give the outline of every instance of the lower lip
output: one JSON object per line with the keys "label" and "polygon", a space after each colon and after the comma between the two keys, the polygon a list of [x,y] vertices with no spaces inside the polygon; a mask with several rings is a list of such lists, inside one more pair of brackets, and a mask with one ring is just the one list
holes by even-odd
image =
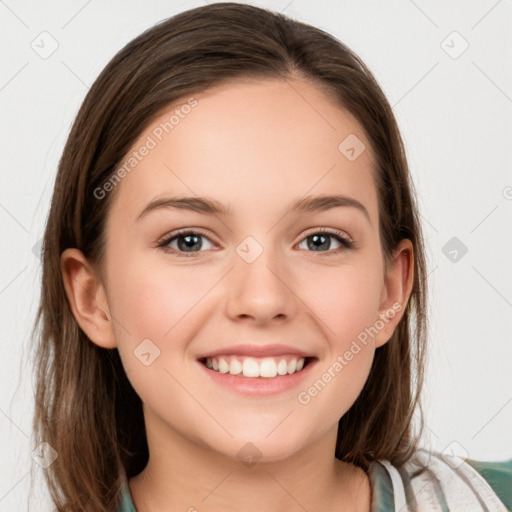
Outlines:
{"label": "lower lip", "polygon": [[297,387],[310,373],[317,360],[315,359],[309,362],[301,371],[291,374],[269,378],[261,377],[254,378],[246,377],[241,374],[235,375],[228,373],[222,373],[209,369],[205,365],[198,361],[198,363],[205,373],[212,381],[228,388],[238,393],[246,395],[260,396],[275,395]]}

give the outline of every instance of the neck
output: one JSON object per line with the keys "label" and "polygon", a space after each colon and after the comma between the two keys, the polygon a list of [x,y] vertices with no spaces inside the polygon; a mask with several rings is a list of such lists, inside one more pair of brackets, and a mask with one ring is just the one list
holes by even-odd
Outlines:
{"label": "neck", "polygon": [[[307,510],[338,511],[343,503],[343,510],[370,511],[370,489],[368,477],[363,470],[353,465],[340,461],[334,457],[337,428],[332,429],[316,440],[300,450],[283,459],[277,460],[267,460],[262,453],[261,460],[256,457],[252,461],[235,459],[199,443],[195,443],[159,422],[146,421],[146,427],[150,457],[146,468],[138,475],[129,480],[130,489],[137,512],[176,511],[202,512],[222,510],[227,511],[243,510],[249,512],[265,510],[270,512],[275,511],[303,512]],[[246,452],[251,453],[251,448],[246,447]]]}

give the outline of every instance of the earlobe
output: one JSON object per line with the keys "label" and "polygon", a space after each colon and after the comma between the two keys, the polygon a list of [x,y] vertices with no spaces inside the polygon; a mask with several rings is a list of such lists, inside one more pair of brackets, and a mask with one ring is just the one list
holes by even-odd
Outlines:
{"label": "earlobe", "polygon": [[66,250],[61,255],[61,272],[66,292],[71,309],[76,320],[80,327],[91,341],[102,348],[113,348],[117,347],[110,314],[103,285],[96,273],[82,252],[74,247]]}
{"label": "earlobe", "polygon": [[393,257],[388,266],[385,278],[384,283],[379,311],[380,324],[382,327],[374,338],[376,348],[385,344],[391,337],[404,313],[411,294],[414,280],[414,255],[412,243],[408,240],[404,238],[399,244],[393,253]]}

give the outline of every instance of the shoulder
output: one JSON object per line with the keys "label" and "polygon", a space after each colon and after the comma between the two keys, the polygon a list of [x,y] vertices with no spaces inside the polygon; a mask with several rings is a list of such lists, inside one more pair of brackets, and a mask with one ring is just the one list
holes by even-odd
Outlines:
{"label": "shoulder", "polygon": [[407,511],[423,510],[436,511],[468,510],[475,511],[505,512],[512,509],[512,460],[504,462],[482,462],[468,459],[464,460],[456,456],[448,456],[441,453],[418,449],[406,463],[397,467],[384,460],[375,461],[371,464],[370,473],[373,495],[372,512],[400,510]]}
{"label": "shoulder", "polygon": [[499,462],[494,462],[478,461],[470,459],[466,459],[466,463],[470,464],[489,484],[505,505],[508,510],[512,510],[512,459]]}
{"label": "shoulder", "polygon": [[117,512],[137,512],[134,506],[127,479],[123,477],[121,485],[121,500],[116,511]]}

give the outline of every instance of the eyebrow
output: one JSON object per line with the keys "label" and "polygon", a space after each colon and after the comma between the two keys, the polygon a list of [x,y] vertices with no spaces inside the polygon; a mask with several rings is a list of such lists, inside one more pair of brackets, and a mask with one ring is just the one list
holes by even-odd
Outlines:
{"label": "eyebrow", "polygon": [[[197,197],[165,197],[156,199],[150,202],[142,211],[138,216],[136,220],[140,220],[151,212],[160,209],[178,209],[187,210],[209,215],[217,215],[226,217],[233,216],[233,211],[231,207],[227,206],[212,198],[196,196]],[[331,195],[309,196],[295,200],[287,209],[284,216],[293,213],[305,213],[326,211],[333,208],[344,207],[352,207],[362,212],[371,225],[370,215],[364,205],[355,199],[344,195],[338,195]]]}

